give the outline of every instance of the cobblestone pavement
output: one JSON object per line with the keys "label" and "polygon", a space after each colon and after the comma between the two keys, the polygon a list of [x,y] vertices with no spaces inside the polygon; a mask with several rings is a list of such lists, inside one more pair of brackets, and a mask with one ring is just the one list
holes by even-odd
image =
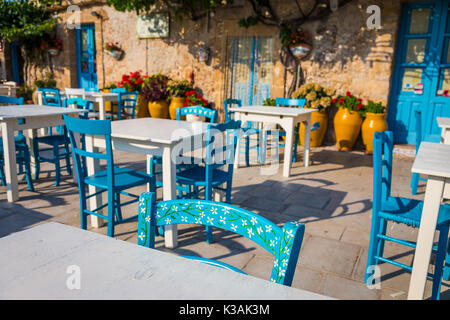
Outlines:
{"label": "cobblestone pavement", "polygon": [[[255,212],[281,225],[291,220],[299,221],[306,224],[306,233],[292,286],[340,299],[406,299],[411,274],[388,264],[382,264],[380,289],[369,289],[363,282],[370,231],[372,199],[372,158],[360,152],[337,152],[333,146],[312,149],[310,168],[304,168],[301,161],[294,164],[291,177],[283,178],[281,165],[276,175],[261,175],[261,167],[256,162],[249,167],[242,167],[235,171],[231,203]],[[59,187],[54,187],[54,172],[50,172],[51,166],[44,166],[40,179],[35,182],[35,192],[28,192],[25,180],[20,180],[20,200],[12,205],[6,201],[6,187],[0,187],[0,237],[51,221],[79,227],[79,203],[78,188],[67,173],[63,173],[63,181]],[[204,228],[191,225],[179,226],[179,246],[175,249],[165,249],[163,237],[157,237],[157,249],[179,254],[196,255],[221,260],[234,265],[250,275],[269,279],[273,259],[266,251],[247,239],[218,229],[214,231],[214,244],[206,245]],[[410,174],[413,158],[404,154],[395,154],[394,159],[394,176],[392,190],[393,195],[411,197],[409,188]],[[114,155],[117,165],[136,168],[145,171],[145,156],[119,152]],[[413,250],[402,246],[388,243],[385,249],[386,254],[408,264],[412,264]],[[116,227],[116,237],[122,240],[137,243],[137,222],[133,221]],[[409,240],[416,240],[417,230],[398,224],[388,225],[388,232],[395,236],[401,236]],[[124,208],[124,217],[137,213],[137,203]],[[450,297],[449,283],[442,283],[442,299]],[[90,231],[106,234],[106,227],[96,229],[89,227]],[[418,198],[423,198],[424,182],[420,183]],[[431,281],[427,281],[426,298],[431,294]],[[142,187],[132,190],[138,194],[146,189]]]}

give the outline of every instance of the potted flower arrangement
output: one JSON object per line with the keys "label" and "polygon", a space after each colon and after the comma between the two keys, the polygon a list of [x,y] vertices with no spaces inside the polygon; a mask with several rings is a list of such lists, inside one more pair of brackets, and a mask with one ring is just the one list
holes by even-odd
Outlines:
{"label": "potted flower arrangement", "polygon": [[272,98],[266,98],[263,103],[263,106],[276,106],[276,100]]}
{"label": "potted flower arrangement", "polygon": [[39,100],[38,96],[39,96],[38,88],[55,88],[57,84],[56,80],[54,78],[54,74],[52,73],[47,73],[44,78],[38,79],[37,78],[34,82],[35,90],[33,91],[32,98],[34,104],[38,104]]}
{"label": "potted flower arrangement", "polygon": [[105,49],[108,54],[115,59],[117,59],[117,60],[121,58],[123,51],[119,45],[119,43],[117,42],[109,42],[105,45]]}
{"label": "potted flower arrangement", "polygon": [[[321,146],[327,130],[328,124],[328,117],[327,110],[332,104],[332,98],[335,94],[336,90],[329,88],[325,88],[318,84],[312,83],[308,83],[301,86],[298,90],[293,93],[292,97],[296,99],[306,99],[306,103],[305,108],[312,108],[318,110],[311,114],[311,123],[314,124],[318,123],[318,128],[310,133],[310,147],[316,147]],[[304,143],[304,138],[305,130],[303,122],[300,127],[300,137],[299,142],[302,146]]]}
{"label": "potted flower arrangement", "polygon": [[388,128],[387,123],[385,119],[386,115],[386,107],[380,102],[376,103],[370,99],[365,107],[364,106],[365,119],[362,124],[361,131],[363,142],[365,146],[366,150],[366,154],[373,154],[373,137],[375,132],[380,131],[386,131]]}
{"label": "potted flower arrangement", "polygon": [[170,94],[171,100],[169,107],[169,113],[172,120],[176,120],[176,112],[177,108],[181,108],[184,107],[184,103],[186,99],[186,93],[193,90],[193,85],[189,81],[185,80],[169,80],[168,85],[168,89]]}
{"label": "potted flower arrangement", "polygon": [[[183,104],[184,107],[193,106],[199,106],[203,107],[208,108],[210,104],[207,100],[205,100],[201,94],[199,94],[196,90],[192,90],[185,93],[185,100]],[[188,115],[187,120],[188,121],[204,121],[204,117],[203,117],[196,115]]]}
{"label": "potted flower arrangement", "polygon": [[144,82],[142,86],[142,94],[144,98],[148,101],[148,110],[151,117],[158,118],[169,118],[169,105],[167,101],[169,97],[168,83],[169,79],[168,77],[160,73],[153,75],[149,77],[144,77]]}
{"label": "potted flower arrangement", "polygon": [[60,39],[56,38],[55,39],[51,39],[47,41],[42,43],[40,47],[41,49],[47,51],[50,55],[55,56],[59,54],[59,53],[62,49],[62,42]]}
{"label": "potted flower arrangement", "polygon": [[345,96],[341,96],[333,100],[333,101],[339,109],[334,118],[334,126],[337,144],[337,149],[344,151],[350,151],[353,147],[360,132],[362,122],[364,113],[364,106],[362,103],[362,99],[356,97],[351,94],[351,92],[347,91]]}
{"label": "potted flower arrangement", "polygon": [[122,75],[121,81],[117,82],[117,88],[124,88],[128,91],[135,91],[139,92],[136,104],[136,117],[138,118],[149,117],[148,108],[148,100],[146,100],[142,93],[144,81],[144,79],[148,77],[147,75],[142,75],[140,70]]}
{"label": "potted flower arrangement", "polygon": [[292,53],[296,58],[300,59],[305,57],[309,54],[312,49],[311,41],[312,39],[310,34],[308,31],[300,30],[292,30],[288,28],[284,28],[280,34],[280,39],[283,46],[289,47]]}

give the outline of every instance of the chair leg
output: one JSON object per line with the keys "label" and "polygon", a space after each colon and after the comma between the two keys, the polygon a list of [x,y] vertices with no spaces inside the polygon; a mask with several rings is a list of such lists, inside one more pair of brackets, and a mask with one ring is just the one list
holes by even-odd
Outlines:
{"label": "chair leg", "polygon": [[[380,229],[380,227],[381,219],[377,217],[372,217],[372,221],[370,237],[368,253],[364,282],[369,285],[373,284],[372,283],[368,283],[369,280],[372,275],[371,268],[371,267],[376,265],[378,261],[374,258],[376,254],[379,249],[379,240],[378,236],[377,236]],[[371,214],[374,215],[374,213]]]}
{"label": "chair leg", "polygon": [[4,170],[4,166],[2,165],[0,168],[0,182],[2,186],[6,186],[6,182]]}
{"label": "chair leg", "polygon": [[411,182],[410,187],[411,185],[411,192],[414,196],[415,195],[417,194],[418,184],[420,176],[418,173],[413,173],[412,175]]}
{"label": "chair leg", "polygon": [[55,186],[59,186],[60,182],[60,166],[59,151],[59,147],[56,145],[54,145],[53,148],[53,153],[55,168]]}
{"label": "chair leg", "polygon": [[117,222],[120,222],[122,219],[122,214],[120,202],[120,193],[116,192],[118,193],[115,193],[116,202],[115,205],[115,211]]}
{"label": "chair leg", "polygon": [[25,150],[24,153],[24,157],[25,161],[24,165],[25,169],[25,174],[29,191],[34,191],[34,187],[31,175],[31,171],[30,160],[31,162],[29,150]]}
{"label": "chair leg", "polygon": [[33,145],[35,164],[35,171],[34,178],[35,180],[39,178],[40,168],[39,152],[38,148],[38,144],[37,139],[33,139]]}
{"label": "chair leg", "polygon": [[442,279],[443,267],[444,261],[446,257],[447,252],[446,248],[447,248],[448,237],[449,231],[449,226],[447,226],[439,231],[439,236],[437,252],[435,263],[435,268],[433,277],[433,281],[432,294],[431,299],[435,300],[439,300],[440,296],[440,291]]}
{"label": "chair leg", "polygon": [[245,143],[245,158],[246,166],[248,167],[250,164],[250,159],[249,161],[250,153],[250,140],[249,136],[245,136],[247,137],[244,137]]}
{"label": "chair leg", "polygon": [[[377,256],[382,257],[384,253],[384,250],[385,240],[381,239],[378,240],[378,245],[376,249],[377,250],[376,253]],[[379,228],[379,233],[377,234],[386,235],[387,225],[387,221],[384,219],[380,219]]]}
{"label": "chair leg", "polygon": [[450,280],[450,246],[447,248],[445,262],[444,264],[443,279],[447,281]]}
{"label": "chair leg", "polygon": [[[72,175],[72,171],[70,157],[69,145],[66,143],[64,146],[65,151],[65,155],[66,169],[69,175]],[[83,159],[85,159],[84,157]]]}

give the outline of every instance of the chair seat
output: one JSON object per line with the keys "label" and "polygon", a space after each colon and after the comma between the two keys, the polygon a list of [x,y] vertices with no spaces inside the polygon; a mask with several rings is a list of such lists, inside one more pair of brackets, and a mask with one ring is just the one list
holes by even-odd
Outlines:
{"label": "chair seat", "polygon": [[38,137],[36,138],[39,143],[43,143],[49,145],[60,145],[68,143],[70,143],[69,138],[65,135],[49,135],[51,136]]}
{"label": "chair seat", "polygon": [[[382,209],[379,214],[379,216],[385,219],[396,222],[405,224],[416,228],[420,227],[420,223],[423,207],[423,201],[399,197],[390,197],[387,201],[383,203]],[[443,226],[449,223],[450,219],[450,205],[441,205],[440,208],[438,220],[437,225],[439,227]]]}
{"label": "chair seat", "polygon": [[[206,168],[203,166],[198,166],[198,165],[194,167],[177,173],[177,182],[181,184],[191,185],[202,186],[206,185]],[[215,169],[213,171],[212,186],[216,186],[220,185],[229,180],[229,176],[228,173],[221,170]]]}
{"label": "chair seat", "polygon": [[[26,143],[26,137],[23,135],[20,134],[14,137],[16,150],[22,149],[28,147]],[[0,153],[4,154],[3,153],[3,140],[1,136],[0,138]]]}
{"label": "chair seat", "polygon": [[[121,168],[114,166],[114,182],[116,191],[121,191],[135,186],[142,185],[146,183],[150,183],[151,177],[146,173],[127,168]],[[107,174],[107,170],[104,170],[89,176],[84,179],[86,184],[105,189],[109,188],[108,187]]]}

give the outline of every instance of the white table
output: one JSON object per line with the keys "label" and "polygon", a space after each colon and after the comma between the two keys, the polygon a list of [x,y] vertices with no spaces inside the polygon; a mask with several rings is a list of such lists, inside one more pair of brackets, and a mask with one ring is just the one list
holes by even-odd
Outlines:
{"label": "white table", "polygon": [[[79,97],[81,97],[85,99],[99,104],[99,119],[102,120],[106,119],[105,102],[117,102],[118,100],[118,93],[113,93],[97,92],[87,91],[83,94],[79,94]],[[42,99],[42,93],[38,91],[38,100],[40,105],[42,105],[43,104]],[[66,98],[66,96],[65,92],[60,92],[61,98]],[[73,96],[73,94],[70,95]]]}
{"label": "white table", "polygon": [[[305,127],[304,150],[304,165],[305,167],[309,166],[310,141],[311,121],[311,113],[317,110],[313,109],[280,107],[260,106],[244,106],[240,107],[230,108],[230,111],[235,112],[235,120],[248,121],[279,124],[286,132],[286,140],[284,154],[284,159],[283,176],[289,177],[292,164],[294,137],[295,127],[298,123],[303,122]],[[239,161],[239,152],[236,152],[236,156],[235,167],[237,168]],[[237,150],[239,150],[239,144]]]}
{"label": "white table", "polygon": [[[181,140],[193,138],[201,140],[196,144],[200,148],[203,146],[202,137],[206,132],[208,123],[198,122],[191,122],[151,118],[141,118],[119,121],[113,121],[111,124],[111,134],[113,149],[142,154],[147,155],[147,167],[149,163],[150,156],[162,156],[163,200],[169,200],[176,199],[176,164],[172,159],[172,153],[177,151],[177,146]],[[165,243],[166,247],[173,248],[177,246],[177,230],[176,225],[165,227]],[[104,147],[105,143],[103,138],[95,137],[86,137],[86,147],[88,151],[92,151],[97,147]],[[99,163],[91,158],[87,158],[88,175],[93,174],[99,169]],[[101,203],[101,196],[90,198],[90,204],[91,208],[97,208]],[[99,227],[99,222],[97,217],[91,215],[91,224],[95,227]],[[97,189],[91,186],[89,190],[90,194],[94,193]]]}
{"label": "white table", "polygon": [[446,117],[437,117],[437,121],[438,125],[441,129],[441,143],[450,144],[450,118]]}
{"label": "white table", "polygon": [[[15,131],[28,129],[31,131],[29,135],[31,139],[36,136],[36,129],[60,125],[64,124],[62,114],[77,114],[83,112],[83,110],[35,105],[24,105],[22,106],[13,105],[9,106],[4,106],[0,107],[0,122],[3,141],[5,168],[5,172],[7,187],[7,198],[10,203],[19,200],[18,187],[16,156],[14,137]],[[24,124],[19,124],[18,119],[24,119]],[[29,147],[32,148],[32,142]],[[32,149],[30,154],[33,154]]]}
{"label": "white table", "polygon": [[443,196],[445,184],[450,182],[450,145],[444,144],[426,142],[422,142],[420,146],[412,168],[412,172],[428,176],[427,184],[425,194],[424,203],[418,236],[417,245],[415,252],[413,267],[408,296],[408,299],[423,299],[424,291],[431,253],[437,222],[438,212]]}
{"label": "white table", "polygon": [[273,283],[267,280],[241,274],[177,256],[173,254],[143,247],[136,244],[110,238],[99,234],[52,222],[7,236],[0,239],[0,250],[2,254],[2,262],[0,266],[0,299],[112,299],[116,300],[143,299],[198,300],[202,299],[245,300],[313,300],[331,299],[318,294]]}

